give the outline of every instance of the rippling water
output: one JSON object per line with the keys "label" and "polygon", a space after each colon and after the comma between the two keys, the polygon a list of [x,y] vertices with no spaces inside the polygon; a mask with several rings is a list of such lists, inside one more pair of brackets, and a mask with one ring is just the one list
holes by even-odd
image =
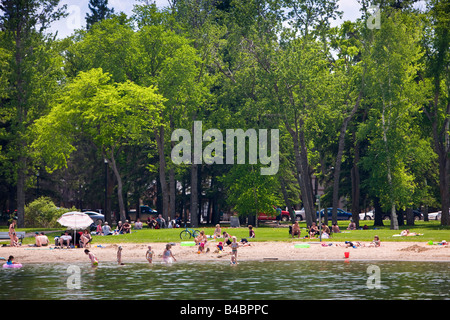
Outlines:
{"label": "rippling water", "polygon": [[[341,261],[253,261],[233,266],[223,262],[178,262],[171,265],[139,263],[132,263],[122,266],[112,263],[103,263],[96,269],[85,263],[73,264],[79,268],[80,289],[68,289],[72,274],[67,273],[68,264],[29,264],[20,269],[0,269],[0,299],[118,299],[185,300],[224,299],[228,300],[329,299],[450,299],[450,263],[402,262],[354,262],[346,263]],[[377,266],[379,271],[379,288],[368,288],[368,268],[371,264]]]}

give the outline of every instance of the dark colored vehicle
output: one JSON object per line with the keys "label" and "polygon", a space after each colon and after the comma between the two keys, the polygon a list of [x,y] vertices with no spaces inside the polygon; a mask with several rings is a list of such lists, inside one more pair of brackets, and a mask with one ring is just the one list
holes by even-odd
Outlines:
{"label": "dark colored vehicle", "polygon": [[[349,212],[347,212],[342,209],[338,208],[337,211],[337,220],[349,220],[352,218],[352,214]],[[328,221],[332,219],[332,208],[327,208],[328,217]],[[322,209],[321,212],[321,216],[324,216],[324,209]],[[317,216],[319,216],[319,214],[317,211]]]}
{"label": "dark colored vehicle", "polygon": [[[141,205],[140,208],[140,214],[139,216],[141,221],[146,220],[147,220],[148,217],[156,217],[158,213],[157,211],[153,209],[146,205]],[[129,210],[128,214],[131,220],[132,221],[136,221],[136,209],[132,209],[130,210]]]}
{"label": "dark colored vehicle", "polygon": [[105,217],[104,215],[94,211],[83,211],[83,213],[89,216],[94,222],[91,224],[90,229],[92,231],[96,230],[98,224],[103,224],[105,221]]}

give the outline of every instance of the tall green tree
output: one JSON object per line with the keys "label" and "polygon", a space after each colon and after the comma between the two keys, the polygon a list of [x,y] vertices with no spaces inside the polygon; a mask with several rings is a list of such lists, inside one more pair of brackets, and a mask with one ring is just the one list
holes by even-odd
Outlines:
{"label": "tall green tree", "polygon": [[420,47],[421,33],[418,17],[389,9],[382,15],[382,26],[380,30],[370,30],[368,36],[373,38],[373,42],[367,41],[362,57],[367,67],[367,103],[371,105],[368,124],[360,126],[360,134],[367,134],[367,129],[371,130],[370,135],[372,139],[368,154],[363,161],[363,165],[370,170],[373,184],[384,208],[391,211],[391,229],[398,230],[397,208],[409,205],[415,188],[414,175],[408,167],[408,156],[414,143],[414,122],[410,120],[417,117],[420,105],[423,101],[420,87],[415,80],[419,69],[419,61],[423,53]]}
{"label": "tall green tree", "polygon": [[442,216],[441,221],[441,225],[450,225],[450,219],[449,213],[450,201],[450,140],[449,136],[450,128],[450,94],[449,90],[450,84],[450,35],[448,26],[450,21],[450,2],[433,0],[428,3],[427,24],[425,29],[426,35],[423,42],[425,50],[425,73],[428,91],[428,100],[423,106],[423,111],[428,119],[433,141],[433,148],[438,157],[439,171],[439,186]]}
{"label": "tall green tree", "polygon": [[[337,52],[337,58],[333,64],[331,81],[328,87],[333,93],[328,106],[333,112],[323,112],[333,114],[332,121],[326,124],[331,126],[335,123],[339,123],[339,129],[338,146],[334,168],[332,207],[332,224],[337,223],[337,210],[339,199],[339,189],[341,165],[345,146],[345,138],[347,133],[347,129],[353,117],[357,111],[363,98],[364,86],[365,68],[358,57],[361,49],[361,44],[357,37],[357,25],[349,22],[344,22],[341,27],[337,30],[337,34],[332,41],[333,47]],[[358,225],[359,216],[359,212],[353,212],[353,219]],[[340,119],[342,115],[344,119]]]}
{"label": "tall green tree", "polygon": [[108,0],[89,0],[88,8],[90,9],[90,13],[86,13],[86,27],[88,30],[96,23],[102,20],[110,18],[113,13],[114,13],[114,9],[112,8],[108,8]]}
{"label": "tall green tree", "polygon": [[93,69],[87,72],[82,72],[69,84],[61,97],[48,115],[37,120],[34,128],[37,138],[33,146],[36,153],[45,160],[50,171],[67,165],[67,158],[76,151],[74,143],[80,136],[84,136],[96,147],[98,152],[106,159],[118,182],[117,192],[121,221],[126,219],[125,205],[123,195],[123,184],[121,170],[117,160],[122,155],[123,147],[132,144],[142,136],[147,137],[154,127],[159,125],[160,119],[159,115],[164,99],[158,94],[153,86],[143,87],[129,81],[121,83],[112,82],[110,75],[103,73],[101,69]]}
{"label": "tall green tree", "polygon": [[62,76],[62,61],[56,54],[52,47],[52,39],[44,33],[52,23],[65,15],[66,6],[58,7],[59,0],[46,0],[42,1],[32,0],[17,1],[11,0],[2,0],[0,6],[0,27],[2,31],[1,46],[7,53],[9,69],[7,99],[0,100],[7,116],[2,118],[9,123],[8,128],[5,133],[8,141],[7,151],[12,180],[15,182],[18,219],[19,228],[24,226],[24,216],[26,181],[31,165],[31,160],[28,156],[27,151],[30,143],[29,128],[33,121],[47,112],[48,104],[58,87],[58,82]]}

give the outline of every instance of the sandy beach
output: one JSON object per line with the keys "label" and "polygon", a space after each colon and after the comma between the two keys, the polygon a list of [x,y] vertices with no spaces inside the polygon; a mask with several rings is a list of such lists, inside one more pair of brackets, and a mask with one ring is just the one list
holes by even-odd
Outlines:
{"label": "sandy beach", "polygon": [[[305,242],[254,242],[249,246],[239,247],[238,252],[238,261],[277,260],[344,260],[344,252],[349,252],[349,260],[390,261],[445,261],[450,262],[450,245],[429,245],[423,242],[382,242],[381,247],[369,247],[367,243],[360,242],[363,246],[355,248],[345,248],[344,243],[334,242],[332,246],[328,246],[329,242],[323,242],[326,246],[317,242],[309,244],[309,248],[296,248],[295,244],[306,244]],[[24,246],[20,247],[0,247],[0,257],[6,258],[10,255],[14,256],[17,261],[23,263],[62,263],[85,262],[90,261],[82,249],[55,249],[54,246],[37,248],[33,247]],[[116,261],[118,245],[123,246],[122,257],[122,262],[146,262],[145,255],[149,244],[154,252],[154,262],[162,261],[162,254],[165,248],[166,243],[153,243],[143,244],[139,243],[109,244],[96,243],[89,248],[98,258],[100,263],[105,262]],[[230,261],[231,248],[226,247],[223,253],[215,252],[217,242],[211,241],[208,244],[209,252],[198,254],[197,247],[189,246],[182,246],[179,242],[172,245],[172,252],[178,261]]]}

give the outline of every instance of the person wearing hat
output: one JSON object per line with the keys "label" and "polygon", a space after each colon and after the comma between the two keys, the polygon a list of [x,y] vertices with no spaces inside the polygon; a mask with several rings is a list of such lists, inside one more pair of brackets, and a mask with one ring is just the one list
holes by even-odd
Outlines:
{"label": "person wearing hat", "polygon": [[111,228],[108,224],[108,222],[105,222],[102,228],[102,231],[103,235],[110,235],[112,234],[111,229]]}

